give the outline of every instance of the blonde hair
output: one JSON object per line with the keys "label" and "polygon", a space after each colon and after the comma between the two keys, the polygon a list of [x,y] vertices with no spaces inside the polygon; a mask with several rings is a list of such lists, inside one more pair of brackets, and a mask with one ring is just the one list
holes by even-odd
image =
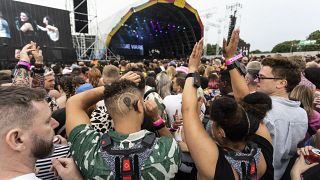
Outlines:
{"label": "blonde hair", "polygon": [[94,67],[90,70],[89,70],[88,74],[89,82],[94,88],[97,87],[98,87],[100,78],[101,78],[101,73],[99,69]]}
{"label": "blonde hair", "polygon": [[170,80],[173,80],[176,74],[176,70],[175,67],[169,66],[166,71],[168,76],[169,76]]}
{"label": "blonde hair", "polygon": [[204,77],[208,78],[211,73],[215,71],[215,68],[212,66],[207,66],[204,73]]}
{"label": "blonde hair", "polygon": [[306,86],[302,85],[299,85],[295,87],[290,94],[290,98],[297,100],[299,100],[303,106],[303,107],[307,113],[307,114],[309,118],[312,116],[314,108],[313,109],[314,94],[312,90]]}

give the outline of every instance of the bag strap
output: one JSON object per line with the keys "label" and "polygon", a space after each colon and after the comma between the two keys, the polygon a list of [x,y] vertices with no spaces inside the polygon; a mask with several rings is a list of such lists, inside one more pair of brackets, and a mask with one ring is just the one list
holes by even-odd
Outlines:
{"label": "bag strap", "polygon": [[112,149],[113,145],[113,142],[109,135],[107,133],[103,135],[100,142],[103,150],[107,151],[108,154],[113,155],[120,155],[127,156],[131,154],[139,153],[143,152],[147,149],[150,149],[153,145],[156,138],[156,136],[154,133],[150,133],[144,136],[141,142],[142,147],[141,148],[133,149],[128,149],[114,150]]}
{"label": "bag strap", "polygon": [[144,94],[144,99],[146,99],[151,93],[156,92],[154,88],[151,89]]}

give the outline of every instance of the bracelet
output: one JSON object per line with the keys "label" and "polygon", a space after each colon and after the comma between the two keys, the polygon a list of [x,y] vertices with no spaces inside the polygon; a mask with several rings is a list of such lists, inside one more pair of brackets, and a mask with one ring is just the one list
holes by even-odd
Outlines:
{"label": "bracelet", "polygon": [[236,56],[225,61],[227,62],[225,63],[227,66],[231,64],[239,59],[243,57],[243,56],[241,53]]}
{"label": "bracelet", "polygon": [[43,64],[37,64],[37,62],[34,66],[36,67],[34,68],[43,68]]}
{"label": "bracelet", "polygon": [[164,120],[160,117],[157,121],[153,122],[153,126],[156,127],[161,126],[163,124],[164,126]]}
{"label": "bracelet", "polygon": [[25,61],[20,61],[16,64],[19,65],[21,65],[26,66],[28,70],[30,70],[31,64]]}
{"label": "bracelet", "polygon": [[33,68],[33,70],[32,71],[37,74],[44,74],[45,72],[46,71],[42,68]]}

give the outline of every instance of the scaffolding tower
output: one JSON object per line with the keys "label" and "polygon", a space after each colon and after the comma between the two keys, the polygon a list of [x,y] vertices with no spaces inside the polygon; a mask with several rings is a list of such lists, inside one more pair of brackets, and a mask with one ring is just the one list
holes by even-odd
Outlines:
{"label": "scaffolding tower", "polygon": [[[102,38],[103,38],[99,30],[98,22],[97,9],[96,1],[91,1],[83,0],[74,8],[74,0],[66,0],[65,8],[70,12],[70,20],[72,36],[73,46],[75,48],[77,56],[77,60],[84,61],[89,61],[94,59],[101,60],[121,59],[113,53],[105,45],[102,47],[98,47],[97,44],[98,41],[103,41]],[[88,23],[76,33],[75,26],[75,21],[80,21]],[[75,11],[84,3],[87,3],[87,8],[88,12],[87,14],[78,12]],[[86,21],[75,18],[75,14],[86,15],[89,19]],[[88,27],[88,33],[83,31]],[[93,32],[92,28],[95,28]]]}

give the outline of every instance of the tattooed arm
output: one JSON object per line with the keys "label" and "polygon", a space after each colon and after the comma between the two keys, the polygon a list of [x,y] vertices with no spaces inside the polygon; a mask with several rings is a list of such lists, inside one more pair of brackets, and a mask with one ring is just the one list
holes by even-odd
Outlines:
{"label": "tattooed arm", "polygon": [[27,70],[27,69],[20,67],[17,66],[14,73],[13,84],[15,86],[19,86],[30,87],[30,83],[29,79],[30,75],[30,71]]}
{"label": "tattooed arm", "polygon": [[31,51],[32,51],[32,45],[30,44],[26,44],[28,45],[24,46],[20,53],[20,60],[16,66],[15,73],[14,71],[13,85],[16,86],[21,86],[30,87],[30,70],[29,72],[30,64],[30,57],[28,56],[28,52]]}

